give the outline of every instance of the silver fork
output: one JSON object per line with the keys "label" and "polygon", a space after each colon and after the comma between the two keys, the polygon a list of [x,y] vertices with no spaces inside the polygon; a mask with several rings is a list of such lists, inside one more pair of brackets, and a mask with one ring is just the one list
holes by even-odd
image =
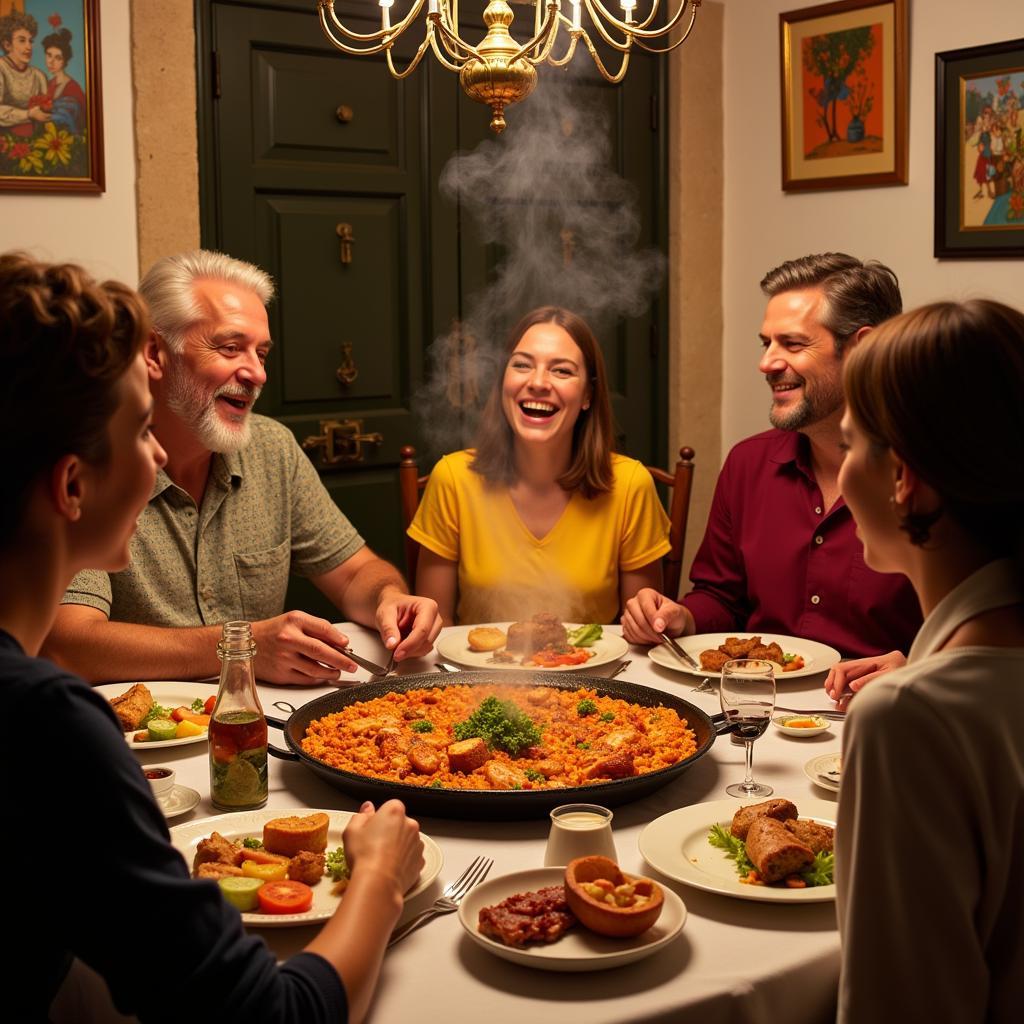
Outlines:
{"label": "silver fork", "polygon": [[469,891],[486,877],[493,863],[490,858],[478,856],[458,878],[445,887],[441,896],[428,908],[394,931],[388,942],[389,948],[427,921],[435,917],[456,911],[459,905]]}

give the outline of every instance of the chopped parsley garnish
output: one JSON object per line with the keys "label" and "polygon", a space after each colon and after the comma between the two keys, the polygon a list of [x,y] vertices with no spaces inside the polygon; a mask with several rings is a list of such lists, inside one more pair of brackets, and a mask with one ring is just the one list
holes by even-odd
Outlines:
{"label": "chopped parsley garnish", "polygon": [[242,845],[244,848],[256,850],[263,849],[264,845],[260,839],[253,837],[245,837],[242,841]]}
{"label": "chopped parsley garnish", "polygon": [[340,881],[349,877],[350,872],[345,853],[344,848],[340,846],[333,851],[327,854],[325,860],[325,872],[330,875],[333,881]]}
{"label": "chopped parsley garnish", "polygon": [[540,730],[514,703],[491,696],[486,698],[467,720],[455,724],[452,732],[458,741],[477,737],[482,738],[490,748],[499,748],[515,757],[523,750],[540,742],[541,736]]}
{"label": "chopped parsley garnish", "polygon": [[597,713],[597,706],[593,700],[587,698],[579,701],[577,708],[577,713],[579,717],[584,717]]}
{"label": "chopped parsley garnish", "polygon": [[528,779],[533,782],[543,782],[546,778],[542,772],[532,768],[527,768],[524,773]]}
{"label": "chopped parsley garnish", "polygon": [[578,749],[585,750],[590,750],[590,742],[581,741],[576,744]]}
{"label": "chopped parsley garnish", "polygon": [[192,712],[199,714],[204,712],[205,702],[203,699],[197,697],[193,701],[190,706]]}
{"label": "chopped parsley garnish", "polygon": [[413,721],[410,726],[411,730],[418,733],[429,733],[433,731],[434,727],[432,723],[424,719],[422,720]]}
{"label": "chopped parsley garnish", "polygon": [[616,716],[613,712],[609,711],[600,715],[599,720],[603,722],[610,722],[614,721]]}

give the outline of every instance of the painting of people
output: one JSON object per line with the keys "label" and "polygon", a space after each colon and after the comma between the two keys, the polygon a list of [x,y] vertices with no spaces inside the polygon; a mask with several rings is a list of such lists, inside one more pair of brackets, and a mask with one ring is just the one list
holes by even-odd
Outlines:
{"label": "painting of people", "polygon": [[97,0],[0,0],[0,188],[102,191],[102,132],[99,107],[98,40]]}
{"label": "painting of people", "polygon": [[960,126],[962,140],[960,177],[961,187],[961,228],[1020,228],[1024,223],[1024,82],[1024,65],[961,79]]}

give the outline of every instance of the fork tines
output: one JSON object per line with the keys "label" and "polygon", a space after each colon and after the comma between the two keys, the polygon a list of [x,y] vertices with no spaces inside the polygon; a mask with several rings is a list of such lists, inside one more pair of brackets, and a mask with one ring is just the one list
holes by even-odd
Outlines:
{"label": "fork tines", "polygon": [[493,864],[492,859],[478,855],[458,879],[450,883],[443,891],[444,897],[458,903],[474,887],[485,878]]}

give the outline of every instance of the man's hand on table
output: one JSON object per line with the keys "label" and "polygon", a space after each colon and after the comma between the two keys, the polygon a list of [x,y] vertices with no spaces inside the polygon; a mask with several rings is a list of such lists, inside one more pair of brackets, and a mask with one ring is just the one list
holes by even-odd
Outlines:
{"label": "man's hand on table", "polygon": [[649,645],[662,643],[659,632],[673,637],[692,634],[697,631],[692,614],[686,607],[673,601],[651,588],[643,588],[632,598],[627,601],[621,620],[624,638],[631,643]]}
{"label": "man's hand on table", "polygon": [[256,676],[263,681],[280,684],[309,686],[337,683],[340,671],[354,672],[357,668],[356,664],[339,652],[349,644],[348,637],[326,620],[300,611],[291,611],[270,619],[253,622],[252,628],[257,650],[255,662]]}
{"label": "man's hand on table", "polygon": [[824,689],[833,700],[845,706],[859,690],[869,683],[883,675],[906,664],[906,658],[899,650],[882,655],[840,662],[830,670],[824,683]]}
{"label": "man's hand on table", "polygon": [[351,819],[344,832],[343,838],[346,855],[352,872],[366,873],[377,872],[377,883],[386,880],[394,882],[394,893],[398,899],[417,881],[424,866],[423,843],[420,837],[418,821],[406,816],[404,806],[399,800],[387,800],[377,811],[369,801],[363,803],[358,814]]}
{"label": "man's hand on table", "polygon": [[376,624],[385,648],[389,650],[393,649],[396,663],[404,660],[429,654],[443,625],[436,601],[431,599],[405,593],[389,586],[381,592],[376,611]]}

